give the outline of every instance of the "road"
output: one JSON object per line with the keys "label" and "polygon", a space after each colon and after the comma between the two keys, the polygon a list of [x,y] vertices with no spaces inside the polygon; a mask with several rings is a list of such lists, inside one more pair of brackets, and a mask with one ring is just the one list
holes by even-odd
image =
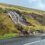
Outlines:
{"label": "road", "polygon": [[[29,44],[33,45],[34,42],[34,45],[35,45],[36,42],[36,45],[37,45],[37,42],[39,45],[40,40],[44,40],[45,37],[18,37],[20,38],[16,38],[4,39],[0,39],[0,45],[31,45]],[[41,42],[42,43],[40,44],[45,43],[45,41]]]}

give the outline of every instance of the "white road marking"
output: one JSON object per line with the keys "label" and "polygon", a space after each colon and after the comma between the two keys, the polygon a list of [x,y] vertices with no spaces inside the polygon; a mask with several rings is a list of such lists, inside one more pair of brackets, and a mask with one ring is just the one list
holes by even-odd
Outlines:
{"label": "white road marking", "polygon": [[29,43],[23,44],[25,45],[29,45],[41,42],[41,41],[45,41],[45,39],[41,40],[40,40]]}

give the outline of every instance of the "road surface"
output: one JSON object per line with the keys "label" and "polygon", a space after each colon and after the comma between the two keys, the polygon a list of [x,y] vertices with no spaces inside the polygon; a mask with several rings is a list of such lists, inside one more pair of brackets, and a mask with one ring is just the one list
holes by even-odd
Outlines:
{"label": "road surface", "polygon": [[[42,45],[45,44],[45,37],[19,37],[20,38],[0,39],[0,45],[37,45],[38,44],[38,45],[41,45],[42,44]],[[41,41],[41,40],[44,40],[44,41]],[[41,42],[40,41],[41,41]]]}

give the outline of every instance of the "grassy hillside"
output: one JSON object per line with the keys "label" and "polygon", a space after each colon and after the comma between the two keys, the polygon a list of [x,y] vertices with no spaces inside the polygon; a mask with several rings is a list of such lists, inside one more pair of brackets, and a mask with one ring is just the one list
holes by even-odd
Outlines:
{"label": "grassy hillside", "polygon": [[[19,26],[20,31],[22,28],[23,30],[29,32],[27,31],[34,30],[32,31],[39,30],[43,32],[45,32],[45,11],[38,10],[29,8],[22,7],[20,6],[12,5],[4,4],[0,3],[0,38],[4,37],[11,37],[15,36],[19,33],[21,32],[17,29],[17,28],[15,24],[14,24],[9,16],[8,17],[7,10],[15,10],[21,13],[22,16],[23,14],[23,16],[30,25],[28,26]],[[6,36],[6,35],[7,35],[8,36]]]}
{"label": "grassy hillside", "polygon": [[0,38],[11,37],[16,36],[19,31],[17,30],[14,24],[10,18],[9,18],[8,14],[4,13],[5,12],[0,12]]}

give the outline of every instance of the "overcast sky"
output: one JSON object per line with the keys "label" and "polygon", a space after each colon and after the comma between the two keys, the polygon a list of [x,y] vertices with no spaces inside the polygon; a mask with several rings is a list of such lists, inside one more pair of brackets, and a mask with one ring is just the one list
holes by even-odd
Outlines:
{"label": "overcast sky", "polygon": [[45,10],[45,0],[0,0],[0,3],[6,3],[11,4],[18,5],[26,7],[38,9],[43,10]]}

